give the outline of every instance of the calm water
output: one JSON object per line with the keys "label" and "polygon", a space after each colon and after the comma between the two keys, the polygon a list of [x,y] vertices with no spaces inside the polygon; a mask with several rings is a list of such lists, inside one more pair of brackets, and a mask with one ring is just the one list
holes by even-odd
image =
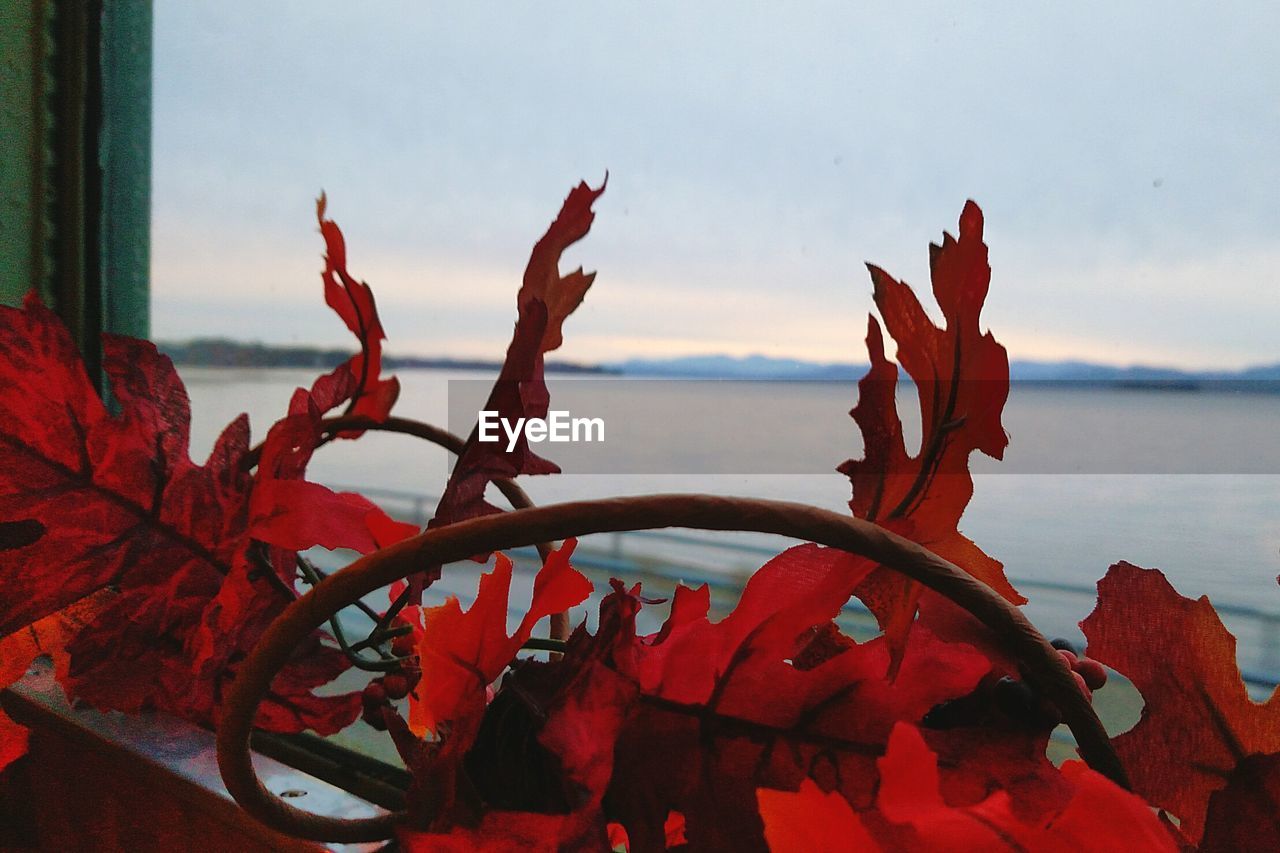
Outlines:
{"label": "calm water", "polygon": [[[1163,570],[1184,595],[1280,612],[1280,440],[1280,396],[1014,387],[1003,420],[1011,441],[1004,464],[984,459],[976,465],[975,494],[961,525],[964,532],[1005,565],[1010,577],[1092,585],[1117,559]],[[609,381],[608,387],[627,385],[656,416],[650,442],[609,441],[610,453],[638,455],[628,470],[660,470],[658,474],[585,474],[527,478],[524,485],[537,502],[659,491],[700,491],[805,501],[836,510],[847,510],[848,481],[836,473],[702,475],[680,474],[679,455],[721,454],[730,461],[723,470],[753,470],[733,456],[765,453],[771,444],[800,450],[830,468],[861,451],[861,442],[847,414],[857,390],[839,383],[697,383],[701,404],[743,413],[739,441],[720,430],[705,433],[689,427],[697,412],[672,383]],[[283,410],[294,387],[311,382],[313,371],[186,368],[182,372],[193,401],[193,458],[206,454],[220,428],[241,411],[249,411],[256,441]],[[438,494],[447,476],[448,457],[441,450],[404,436],[369,434],[358,442],[338,442],[319,451],[310,473],[321,482]],[[449,379],[480,379],[477,374],[401,370],[400,415],[447,423]],[[1045,594],[1029,608],[1032,618],[1067,626],[1087,614],[1088,603]],[[898,405],[905,414],[915,406],[909,390]],[[561,462],[556,445],[542,444],[544,455]],[[671,447],[671,459],[655,459],[655,447]],[[1242,635],[1245,646],[1261,642]]]}

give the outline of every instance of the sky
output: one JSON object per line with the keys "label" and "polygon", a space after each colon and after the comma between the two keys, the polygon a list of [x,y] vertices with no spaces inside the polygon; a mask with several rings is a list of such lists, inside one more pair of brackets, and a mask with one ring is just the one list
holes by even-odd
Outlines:
{"label": "sky", "polygon": [[577,181],[610,179],[591,234],[567,254],[561,268],[598,270],[597,282],[567,326],[559,358],[584,362],[714,353],[860,362],[872,290],[863,262],[872,260],[927,294],[929,242],[952,230],[968,197],[983,206],[994,277],[983,320],[1014,357],[1221,369],[1280,361],[1280,65],[1272,53],[1280,3],[886,3],[608,2],[341,3],[156,0],[152,235],[153,335],[162,341],[212,335],[280,343],[350,346],[352,337],[323,303],[314,199],[322,189],[347,237],[350,270],[374,286],[391,353],[500,359],[510,336],[519,281],[530,249]]}

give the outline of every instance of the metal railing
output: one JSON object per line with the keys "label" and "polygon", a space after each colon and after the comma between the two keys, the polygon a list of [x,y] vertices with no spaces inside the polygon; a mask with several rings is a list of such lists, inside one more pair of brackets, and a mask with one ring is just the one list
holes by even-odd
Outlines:
{"label": "metal railing", "polygon": [[[751,572],[785,548],[785,539],[775,546],[688,533],[649,530],[598,534],[583,538],[575,554],[574,565],[595,580],[617,575],[659,590],[680,583],[690,585],[707,584],[712,594],[713,609],[730,610]],[[1242,677],[1253,693],[1268,693],[1280,683],[1280,613],[1237,604],[1214,602],[1214,608],[1238,640],[1238,650],[1249,657],[1240,659]],[[1080,639],[1076,621],[1091,611],[1097,592],[1093,586],[1022,577],[1010,580],[1021,592],[1045,594],[1040,602],[1031,594],[1034,619],[1048,635]],[[438,502],[438,496],[393,489],[332,485],[335,489],[355,491],[378,502],[391,515],[424,527]],[[874,618],[861,602],[853,598],[838,620],[845,631],[856,637],[867,637],[877,631]],[[538,559],[534,548],[514,549],[510,555],[527,565]]]}

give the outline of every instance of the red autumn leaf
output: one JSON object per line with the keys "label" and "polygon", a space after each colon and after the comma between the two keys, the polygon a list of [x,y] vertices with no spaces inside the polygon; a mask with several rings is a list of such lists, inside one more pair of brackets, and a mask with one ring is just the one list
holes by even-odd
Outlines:
{"label": "red autumn leaf", "polygon": [[614,753],[617,767],[609,796],[612,818],[622,823],[639,850],[656,849],[669,811],[682,812],[693,849],[758,849],[764,842],[755,807],[757,787],[793,788],[815,773],[836,781],[850,800],[869,802],[874,790],[874,763],[895,720],[919,721],[936,703],[967,693],[989,669],[989,662],[966,646],[942,644],[924,628],[912,633],[899,680],[888,682],[889,651],[882,639],[859,644],[843,637],[834,643],[830,623],[871,565],[837,550],[804,544],[783,553],[752,576],[735,611],[717,624],[707,620],[707,590],[678,589],[667,624],[652,637],[636,637],[633,622],[641,600],[619,588],[603,602],[598,635],[574,634],[567,658],[608,650],[608,665],[637,684],[640,698],[622,730]]}
{"label": "red autumn leaf", "polygon": [[593,190],[583,181],[569,193],[557,217],[544,235],[534,246],[518,296],[518,304],[523,314],[525,306],[534,301],[539,301],[546,307],[547,315],[544,332],[538,349],[542,354],[557,349],[562,344],[562,323],[580,304],[594,280],[595,273],[585,273],[581,267],[561,277],[558,269],[560,257],[567,248],[587,235],[594,220],[593,203],[606,190],[607,174],[600,187]]}
{"label": "red autumn leaf", "polygon": [[1001,790],[1009,793],[1012,808],[1022,820],[1033,822],[1060,811],[1072,793],[1046,754],[1051,732],[1048,728],[1029,727],[1020,720],[1004,720],[989,717],[976,725],[942,730],[922,729],[930,747],[938,756],[941,793],[949,805],[959,807],[975,805],[988,797],[993,790]]}
{"label": "red autumn leaf", "polygon": [[[378,422],[385,420],[399,396],[400,388],[397,377],[381,379],[382,342],[386,337],[378,315],[373,294],[369,285],[352,277],[347,268],[345,239],[338,225],[325,217],[327,202],[324,193],[317,201],[317,219],[326,245],[325,268],[322,273],[326,302],[339,316],[361,343],[361,353],[354,356],[337,369],[348,373],[355,381],[347,395],[337,400],[331,398],[321,405],[321,411],[327,411],[349,397],[350,402],[346,410],[347,415],[362,416]],[[359,437],[360,431],[343,432],[340,437]]]}
{"label": "red autumn leaf", "polygon": [[[980,329],[980,314],[990,281],[981,210],[972,201],[962,211],[958,240],[946,233],[941,246],[931,245],[930,259],[933,293],[946,321],[942,329],[934,324],[908,285],[869,264],[877,307],[897,347],[897,359],[917,386],[921,412],[922,435],[920,452],[914,457],[907,452],[896,407],[897,367],[885,357],[880,325],[869,317],[867,343],[871,367],[859,384],[859,403],[851,412],[864,437],[864,458],[848,460],[838,468],[852,480],[853,496],[849,504],[855,516],[874,521],[920,543],[965,569],[1013,603],[1026,602],[1005,579],[1002,566],[958,532],[958,523],[974,491],[967,459],[977,449],[999,460],[1008,441],[999,419],[1009,391],[1008,359],[1004,348]],[[924,589],[882,567],[870,576],[857,592],[878,617],[898,655]]]}
{"label": "red autumn leaf", "polygon": [[[550,404],[544,377],[544,354],[561,346],[563,321],[578,307],[596,275],[578,269],[562,277],[557,266],[563,251],[586,235],[594,219],[593,203],[605,191],[606,182],[594,190],[583,181],[569,193],[556,219],[533,249],[518,296],[518,316],[514,332],[499,375],[484,407],[513,423],[520,418],[546,418]],[[459,456],[430,525],[438,526],[498,511],[484,500],[485,489],[492,480],[522,475],[559,473],[559,467],[533,453],[523,432],[509,453],[505,443],[480,442],[477,424]],[[410,581],[415,601],[420,601],[421,589],[438,577],[438,567]]]}
{"label": "red autumn leaf", "polygon": [[[555,824],[556,842],[577,850],[585,839],[606,839],[609,820],[624,825],[633,851],[661,849],[684,838],[692,849],[760,849],[765,841],[755,807],[757,786],[792,787],[814,773],[825,773],[869,804],[874,796],[874,764],[896,719],[919,720],[939,701],[968,693],[989,669],[988,661],[966,646],[940,643],[923,628],[913,633],[899,681],[886,681],[890,655],[883,640],[857,644],[834,631],[830,623],[870,565],[839,550],[804,544],[788,551],[755,573],[734,613],[717,623],[709,622],[706,590],[678,589],[668,622],[654,636],[637,637],[634,618],[643,601],[617,584],[602,604],[598,632],[573,634],[563,659],[547,663],[525,662],[510,671],[494,703],[484,706],[484,685],[506,666],[519,644],[505,641],[507,565],[485,578],[473,609],[463,613],[455,602],[427,619],[418,645],[423,671],[418,702],[453,709],[433,715],[442,741],[419,741],[396,715],[386,715],[394,737],[416,779],[410,797],[434,838],[480,840],[465,827],[491,827],[497,838],[520,839],[523,824],[511,808],[533,785],[541,810],[565,816]],[[532,719],[532,733],[548,760],[537,760],[512,729],[512,715]],[[582,592],[553,601],[548,581],[545,604],[534,606],[524,624],[581,597]],[[536,782],[514,783],[528,773],[548,774]],[[575,577],[560,570],[556,575],[572,587]],[[549,827],[544,818],[528,813],[532,823]]]}
{"label": "red autumn leaf", "polygon": [[392,520],[378,507],[359,494],[347,492],[338,493],[318,484],[302,480],[267,480],[256,484],[251,506],[255,538],[296,552],[318,545],[331,550],[346,548],[368,553],[417,533],[417,526]]}
{"label": "red autumn leaf", "polygon": [[[1177,851],[1177,843],[1145,803],[1079,762],[1068,762],[1061,771],[1072,796],[1061,810],[1030,822],[1017,815],[1008,791],[998,790],[976,805],[961,807],[949,805],[940,791],[938,761],[917,730],[903,722],[894,728],[885,756],[878,760],[879,784],[874,807],[856,813],[843,798],[808,781],[797,793],[762,791],[758,792],[767,836],[773,851],[812,849],[835,850],[924,850],[961,853],[974,850],[1041,851],[1045,853],[1071,853],[1081,850],[1114,851]],[[820,831],[831,846],[803,846],[807,833],[815,839]],[[820,829],[813,825],[819,815],[825,819]]]}
{"label": "red autumn leaf", "polygon": [[[0,551],[0,587],[7,593],[0,615],[0,633],[9,633],[110,584],[126,590],[173,580],[181,590],[215,589],[231,568],[240,533],[229,521],[240,510],[248,480],[234,468],[235,454],[226,451],[227,435],[204,468],[194,465],[187,456],[189,408],[171,364],[148,343],[115,338],[107,340],[104,364],[123,413],[109,417],[88,381],[73,343],[59,320],[31,296],[24,311],[0,307],[0,407],[8,413],[0,427],[0,518],[39,523],[43,534],[21,547]],[[227,433],[242,431],[247,439],[247,424],[237,424]]]}
{"label": "red autumn leaf", "polygon": [[[66,642],[71,661],[62,681],[72,692],[101,707],[132,711],[154,707],[206,724],[213,721],[226,681],[235,676],[230,661],[246,651],[291,598],[249,561],[252,478],[248,471],[248,422],[243,416],[227,427],[203,467],[188,458],[189,403],[173,365],[148,342],[109,336],[104,341],[104,367],[121,412],[109,416],[91,387],[71,339],[57,318],[32,297],[24,310],[0,309],[0,401],[10,416],[0,428],[0,518],[10,533],[0,554],[0,585],[7,593],[0,614],[0,630],[12,632],[110,585],[96,617]],[[312,659],[292,662],[276,685],[280,703],[266,705],[265,718],[301,720],[329,732],[351,721],[359,710],[354,697],[316,697],[310,694],[319,670],[335,675],[347,665],[316,644]],[[270,466],[300,476],[305,457],[268,456]],[[292,564],[282,581],[292,587]]]}
{"label": "red autumn leaf", "polygon": [[1234,853],[1245,850],[1280,850],[1280,754],[1248,756],[1239,763],[1224,787],[1210,795],[1203,837],[1199,846],[1200,853]]}
{"label": "red autumn leaf", "polygon": [[773,853],[811,853],[815,851],[829,851],[833,853],[876,853],[882,849],[846,800],[836,792],[824,792],[811,779],[805,779],[796,792],[774,790],[762,788],[757,791],[760,812],[769,849]]}
{"label": "red autumn leaf", "polygon": [[[94,617],[102,604],[102,593],[88,597],[0,639],[0,691],[22,677],[36,658],[47,655],[51,658],[58,678],[64,677],[67,666],[67,655],[64,648],[69,638],[79,631],[86,621]],[[26,752],[27,730],[0,711],[0,770]]]}
{"label": "red autumn leaf", "polygon": [[419,737],[438,728],[439,724],[475,714],[483,707],[485,688],[495,680],[515,657],[539,620],[582,602],[592,592],[592,584],[568,563],[577,542],[571,539],[551,555],[535,577],[533,595],[529,610],[513,635],[508,636],[506,630],[512,562],[499,553],[494,570],[481,577],[475,603],[464,613],[456,597],[451,597],[441,606],[421,610],[422,631],[418,636],[418,653],[423,679],[410,702],[410,727]]}
{"label": "red autumn leaf", "polygon": [[578,818],[572,815],[493,811],[485,814],[477,827],[455,827],[447,832],[422,832],[402,827],[396,835],[401,849],[409,853],[518,853],[560,853],[564,851],[610,850],[608,836],[583,837],[577,833]]}
{"label": "red autumn leaf", "polygon": [[[396,746],[415,779],[409,798],[409,810],[418,828],[441,838],[457,829],[460,822],[474,811],[474,803],[458,801],[463,762],[480,732],[488,686],[506,669],[542,618],[581,602],[592,592],[591,583],[568,563],[576,543],[571,539],[549,557],[535,577],[530,608],[512,636],[506,634],[512,563],[499,553],[493,571],[481,577],[475,603],[464,613],[455,597],[437,608],[407,608],[403,618],[414,626],[421,680],[410,695],[409,724],[389,708],[384,716]],[[602,793],[610,771],[596,738],[578,738],[576,730],[565,731],[556,724],[549,724],[544,732],[560,755],[559,764],[585,786],[594,781]],[[604,831],[598,814],[580,810],[574,820],[562,825],[562,832],[591,834]],[[607,677],[592,678],[586,695],[578,701],[600,706],[611,683]],[[610,743],[604,715],[593,715],[593,728]],[[518,834],[524,825],[512,815],[505,831]],[[464,795],[475,786],[470,778],[462,787]],[[422,738],[430,730],[433,740]]]}
{"label": "red autumn leaf", "polygon": [[939,790],[939,772],[936,756],[930,751],[917,730],[900,724],[891,738],[888,751],[879,763],[881,781],[876,811],[889,823],[880,838],[889,848],[908,847],[961,851],[981,849],[1070,853],[1080,850],[1178,850],[1175,841],[1145,803],[1079,762],[1067,762],[1061,773],[1073,792],[1062,811],[1044,816],[1028,822],[1019,815],[1008,790],[999,790],[980,803],[959,808],[948,805]]}
{"label": "red autumn leaf", "polygon": [[[415,525],[394,521],[369,500],[355,493],[336,493],[324,486],[303,479],[312,455],[322,440],[321,417],[328,402],[323,376],[310,393],[298,388],[291,402],[288,414],[273,426],[263,444],[249,510],[249,532],[253,539],[295,552],[319,545],[331,550],[345,548],[367,553],[415,534],[417,529]],[[292,583],[293,571],[291,564],[282,573],[283,580]]]}
{"label": "red autumn leaf", "polygon": [[[297,552],[319,545],[331,549],[347,548],[367,553],[418,532],[416,526],[394,521],[367,499],[352,493],[339,493],[302,479],[311,457],[322,438],[321,417],[327,393],[323,377],[310,392],[298,388],[290,402],[289,413],[272,427],[263,443],[248,508],[244,541],[269,544],[265,561],[254,562],[248,549],[239,552],[231,574],[202,612],[200,627],[190,644],[194,651],[192,667],[198,678],[216,679],[237,655],[246,654],[286,601],[277,592],[256,577],[272,570],[286,590],[295,586]],[[257,722],[260,726],[274,730],[297,723],[321,733],[333,733],[351,722],[358,708],[356,694],[319,699],[309,692],[347,669],[345,657],[315,641],[277,679]]]}
{"label": "red autumn leaf", "polygon": [[[845,644],[807,661],[815,641],[826,641],[823,633],[871,567],[868,561],[839,550],[808,544],[791,547],[757,571],[749,580],[733,613],[716,623],[708,621],[709,589],[678,588],[669,619],[657,635],[613,652],[618,671],[636,680],[643,693],[677,704],[706,706],[723,713],[786,729],[803,716],[810,725],[838,727],[844,735],[874,740],[886,737],[894,719],[920,717],[941,700],[967,692],[990,669],[987,661],[963,646],[945,647],[923,632],[911,665],[918,679],[910,684],[895,685],[884,678],[890,662],[886,647],[880,638],[859,645],[841,635]],[[885,711],[885,720],[870,719],[871,715],[846,713],[855,703]]]}
{"label": "red autumn leaf", "polygon": [[1233,780],[1246,758],[1280,753],[1280,692],[1264,703],[1254,702],[1248,695],[1236,661],[1236,643],[1205,596],[1193,601],[1178,594],[1161,573],[1122,562],[1112,566],[1098,585],[1099,597],[1095,610],[1080,624],[1088,640],[1087,654],[1127,676],[1142,694],[1145,703],[1139,723],[1112,741],[1130,776],[1135,792],[1179,818],[1181,831],[1195,844],[1201,837],[1211,797]]}

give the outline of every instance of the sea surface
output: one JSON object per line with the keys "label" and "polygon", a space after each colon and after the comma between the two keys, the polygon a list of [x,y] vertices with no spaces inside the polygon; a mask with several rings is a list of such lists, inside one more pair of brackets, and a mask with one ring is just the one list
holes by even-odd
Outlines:
{"label": "sea surface", "polygon": [[[1209,595],[1215,604],[1280,613],[1280,395],[1014,385],[1002,419],[1011,442],[1002,462],[974,456],[975,490],[960,529],[1005,566],[1010,578],[1091,587],[1116,560],[1162,569],[1184,596]],[[537,503],[648,492],[695,491],[802,501],[846,512],[850,485],[834,466],[861,453],[860,437],[848,413],[858,394],[852,382],[662,382],[610,378],[596,394],[578,378],[557,397],[558,379],[552,382],[553,401],[573,399],[576,414],[648,412],[648,420],[630,434],[615,421],[605,444],[618,463],[609,473],[578,473],[523,479],[526,489]],[[293,388],[312,382],[314,370],[186,368],[180,370],[193,402],[192,457],[203,459],[221,428],[240,412],[249,412],[255,442],[285,410]],[[357,442],[337,441],[317,451],[310,477],[330,484],[439,495],[448,474],[448,454],[409,436],[369,433]],[[458,420],[459,396],[482,386],[483,374],[426,370],[399,371],[402,390],[396,413],[442,424]],[[1280,672],[1280,641],[1276,627],[1247,616],[1226,615],[1253,665]],[[1090,608],[1088,597],[1032,592],[1028,615],[1054,632],[1068,631]],[[908,414],[918,410],[913,388],[900,388],[899,403],[910,444],[919,433]],[[737,412],[726,430],[724,418],[707,428],[699,412]],[[555,461],[565,445],[540,444],[537,451]],[[777,460],[799,454],[813,463],[791,469]],[[727,541],[761,543],[768,538],[728,535]],[[609,398],[627,398],[626,407],[610,407]]]}

